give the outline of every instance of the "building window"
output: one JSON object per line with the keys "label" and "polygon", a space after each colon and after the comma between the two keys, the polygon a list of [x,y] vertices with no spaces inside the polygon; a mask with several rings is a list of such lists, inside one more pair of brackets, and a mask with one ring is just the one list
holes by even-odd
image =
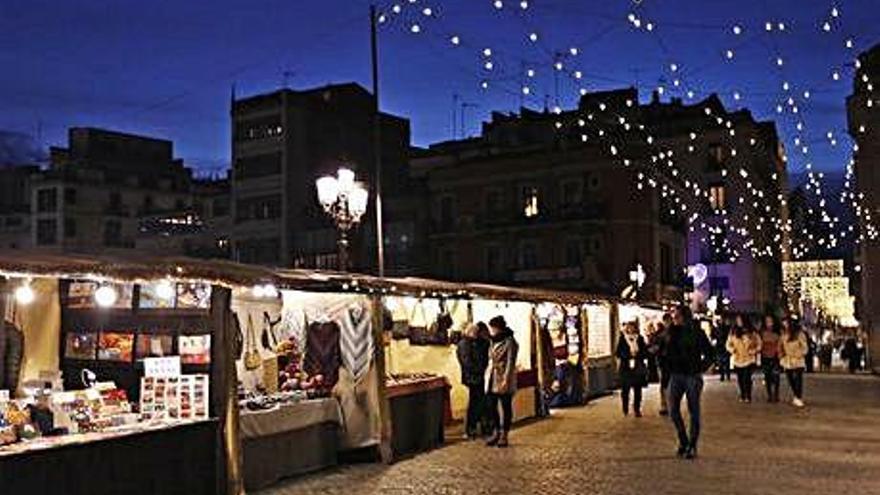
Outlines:
{"label": "building window", "polygon": [[241,141],[246,141],[257,140],[281,136],[284,130],[281,124],[280,116],[272,116],[242,121],[236,124],[236,140]]}
{"label": "building window", "polygon": [[578,204],[582,201],[581,194],[581,182],[571,180],[562,183],[562,207],[568,207],[573,206]]}
{"label": "building window", "polygon": [[451,249],[442,249],[439,253],[439,272],[445,277],[451,279],[455,277],[456,270],[455,269],[455,252]]}
{"label": "building window", "polygon": [[589,176],[588,182],[587,182],[589,190],[594,192],[599,190],[601,187],[601,179],[599,173],[594,173]]}
{"label": "building window", "polygon": [[582,244],[580,239],[570,239],[566,242],[565,249],[565,253],[566,267],[576,267],[581,266],[582,260]]}
{"label": "building window", "polygon": [[75,205],[77,202],[77,191],[75,188],[67,187],[64,191],[64,200],[66,205]]}
{"label": "building window", "polygon": [[587,243],[587,252],[592,255],[596,255],[601,252],[604,248],[604,242],[601,236],[596,235],[590,238]]}
{"label": "building window", "polygon": [[725,209],[726,205],[726,193],[725,186],[721,184],[711,185],[709,190],[710,194],[710,204],[713,210],[721,210]]}
{"label": "building window", "polygon": [[108,209],[112,212],[120,212],[122,209],[122,200],[120,192],[111,192],[109,196],[109,205]]}
{"label": "building window", "polygon": [[229,215],[230,206],[229,199],[225,197],[221,198],[216,198],[212,200],[212,213],[213,217],[221,217]]}
{"label": "building window", "polygon": [[258,239],[243,241],[236,243],[238,254],[238,261],[245,263],[264,264],[274,264],[278,262],[280,254],[280,238],[268,238],[266,239]]}
{"label": "building window", "polygon": [[523,188],[523,213],[526,218],[533,218],[539,216],[539,195],[538,188],[530,186]]}
{"label": "building window", "polygon": [[280,195],[271,195],[238,200],[237,207],[236,218],[238,222],[253,220],[264,220],[281,218],[282,202]]}
{"label": "building window", "polygon": [[455,214],[454,209],[454,198],[451,196],[445,196],[440,199],[439,210],[439,220],[440,228],[444,230],[452,229],[454,225],[454,218]]}
{"label": "building window", "polygon": [[263,177],[281,174],[282,168],[282,153],[279,151],[270,153],[262,154],[239,158],[235,162],[234,172],[236,179],[246,179]]}
{"label": "building window", "polygon": [[74,218],[64,218],[64,238],[72,238],[77,236],[77,224]]}
{"label": "building window", "polygon": [[152,196],[147,194],[144,198],[143,203],[143,208],[146,213],[149,213],[153,211],[154,207],[154,200]]}
{"label": "building window", "polygon": [[502,202],[502,195],[500,191],[496,190],[489,190],[486,194],[486,210],[489,215],[493,215],[501,212],[503,207]]}
{"label": "building window", "polygon": [[37,211],[42,213],[47,212],[53,212],[57,211],[57,189],[53,188],[41,189],[37,191]]}
{"label": "building window", "polygon": [[57,243],[57,221],[54,219],[40,219],[37,223],[37,245],[53,245]]}
{"label": "building window", "polygon": [[537,248],[534,242],[525,242],[520,245],[520,254],[519,258],[520,264],[520,268],[524,270],[529,270],[537,268],[538,264],[537,253]]}
{"label": "building window", "polygon": [[717,143],[709,145],[707,152],[707,171],[720,171],[724,165],[724,152],[723,148],[720,144]]}
{"label": "building window", "polygon": [[502,275],[503,275],[503,261],[501,248],[498,246],[492,245],[487,247],[486,252],[486,274],[489,279],[495,279]]}
{"label": "building window", "polygon": [[103,240],[105,246],[112,247],[122,247],[122,226],[120,221],[116,220],[111,220],[106,222],[105,221]]}

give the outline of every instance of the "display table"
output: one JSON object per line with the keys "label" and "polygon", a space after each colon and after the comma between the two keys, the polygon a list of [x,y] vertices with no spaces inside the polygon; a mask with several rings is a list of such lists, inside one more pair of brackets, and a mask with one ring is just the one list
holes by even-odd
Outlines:
{"label": "display table", "polygon": [[213,494],[218,492],[217,450],[219,435],[217,421],[202,421],[167,425],[156,425],[105,432],[62,436],[15,444],[0,448],[0,494],[52,495],[151,494]]}
{"label": "display table", "polygon": [[387,394],[390,404],[392,420],[392,446],[395,457],[405,456],[439,447],[444,441],[444,426],[450,386],[445,378],[441,377],[421,379],[408,379],[387,385]]}
{"label": "display table", "polygon": [[328,398],[281,405],[265,411],[241,411],[240,424],[242,441],[244,478],[246,489],[250,491],[267,487],[284,478],[317,470],[337,464],[339,427],[343,422],[339,404],[336,399]]}

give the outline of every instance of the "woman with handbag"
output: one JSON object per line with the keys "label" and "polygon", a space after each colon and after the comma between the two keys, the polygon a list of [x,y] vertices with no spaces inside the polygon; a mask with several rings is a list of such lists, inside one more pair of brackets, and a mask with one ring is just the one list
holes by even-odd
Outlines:
{"label": "woman with handbag", "polygon": [[[488,446],[508,447],[508,436],[513,417],[512,406],[513,397],[517,389],[517,382],[516,361],[518,350],[518,345],[511,330],[502,316],[496,316],[490,320],[489,326],[491,345],[489,353],[491,363],[488,370],[489,379],[488,383],[489,413],[495,431],[487,443]],[[500,402],[503,416],[499,416],[498,406]]]}
{"label": "woman with handbag", "polygon": [[636,417],[641,417],[642,388],[647,387],[647,371],[646,360],[648,356],[647,346],[644,338],[640,335],[636,323],[629,322],[624,325],[623,332],[618,342],[616,355],[619,360],[619,372],[621,383],[621,393],[623,412],[626,417],[629,413],[630,396],[632,391],[634,413]]}
{"label": "woman with handbag", "polygon": [[798,322],[785,318],[782,323],[782,335],[778,343],[781,365],[785,372],[790,387],[794,396],[792,402],[795,407],[804,407],[803,396],[803,376],[806,365],[805,358],[808,352],[808,342],[806,333],[802,330]]}

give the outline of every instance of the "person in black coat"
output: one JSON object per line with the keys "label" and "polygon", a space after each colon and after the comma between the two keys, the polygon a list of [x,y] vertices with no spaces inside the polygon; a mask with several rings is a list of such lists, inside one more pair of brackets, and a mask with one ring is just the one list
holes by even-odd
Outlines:
{"label": "person in black coat", "polygon": [[642,390],[647,384],[647,367],[646,362],[648,355],[647,345],[643,337],[639,333],[635,323],[626,323],[616,349],[616,355],[619,360],[619,372],[621,383],[621,393],[623,412],[625,416],[629,414],[630,391],[633,396],[633,408],[636,417],[642,417],[641,408]]}
{"label": "person in black coat", "polygon": [[477,438],[477,429],[483,418],[485,409],[485,375],[489,360],[489,341],[481,336],[480,325],[486,326],[482,322],[478,324],[470,324],[466,329],[457,345],[457,356],[461,370],[461,382],[467,387],[469,392],[466,422],[466,434],[469,439]]}

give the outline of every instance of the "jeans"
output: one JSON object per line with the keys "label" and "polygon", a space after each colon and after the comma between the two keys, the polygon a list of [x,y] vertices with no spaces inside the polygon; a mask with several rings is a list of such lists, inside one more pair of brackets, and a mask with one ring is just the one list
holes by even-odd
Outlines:
{"label": "jeans", "polygon": [[796,369],[789,369],[785,371],[789,385],[794,395],[798,399],[803,399],[803,380],[804,368],[798,368]]}
{"label": "jeans", "polygon": [[[502,430],[505,432],[509,432],[512,422],[512,402],[513,394],[499,394],[491,393],[488,395],[489,401],[489,415],[492,421],[493,428],[496,430]],[[498,403],[501,403],[502,415],[499,419]]]}
{"label": "jeans", "polygon": [[624,384],[622,387],[621,392],[623,411],[625,415],[629,413],[629,406],[630,392],[632,389],[633,397],[633,406],[634,410],[638,415],[641,412],[642,388],[639,384],[635,385]]}
{"label": "jeans", "polygon": [[[700,412],[701,395],[703,387],[703,379],[701,374],[677,374],[672,374],[668,392],[668,399],[670,410],[670,416],[676,429],[680,446],[684,447],[691,446],[696,447],[699,438],[701,421]],[[690,430],[688,436],[681,411],[681,399],[686,396],[688,410],[690,418]]]}
{"label": "jeans", "polygon": [[717,352],[717,364],[718,372],[720,377],[720,381],[731,380],[730,359],[730,355],[725,351],[723,352]]}
{"label": "jeans", "polygon": [[484,415],[485,391],[484,385],[480,384],[478,385],[468,385],[469,391],[466,424],[466,432],[470,435],[476,435],[479,426]]}
{"label": "jeans", "polygon": [[767,394],[768,401],[778,401],[780,383],[781,379],[780,375],[779,358],[764,357],[762,360],[762,367]]}
{"label": "jeans", "polygon": [[671,377],[670,373],[665,366],[661,366],[660,371],[660,412],[669,410],[667,404],[669,382],[670,384]]}
{"label": "jeans", "polygon": [[752,376],[755,368],[754,364],[744,367],[735,367],[735,371],[737,376],[737,380],[740,393],[740,399],[751,401],[752,395]]}

